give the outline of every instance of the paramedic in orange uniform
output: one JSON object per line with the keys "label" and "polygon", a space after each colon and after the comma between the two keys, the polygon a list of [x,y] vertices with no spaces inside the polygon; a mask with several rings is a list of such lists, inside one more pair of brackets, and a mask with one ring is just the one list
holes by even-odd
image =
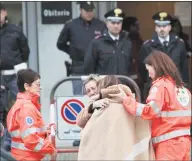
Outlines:
{"label": "paramedic in orange uniform", "polygon": [[8,131],[12,137],[11,152],[12,156],[16,159],[21,161],[34,160],[39,161],[44,158],[46,154],[54,155],[56,154],[56,150],[52,144],[49,139],[50,131],[50,126],[46,127],[41,115],[40,110],[40,105],[38,102],[40,94],[40,78],[39,74],[35,72],[30,69],[26,69],[24,70],[20,70],[17,75],[17,84],[20,92],[18,93],[16,102],[15,103],[9,112],[7,118],[7,125]]}
{"label": "paramedic in orange uniform", "polygon": [[189,91],[184,87],[181,77],[177,68],[171,59],[165,54],[159,51],[153,51],[145,60],[145,64],[147,71],[148,69],[149,76],[152,80],[152,86],[145,104],[137,102],[134,98],[130,96],[126,96],[122,90],[119,94],[110,95],[113,97],[118,97],[123,103],[125,108],[130,114],[141,117],[148,120],[152,120],[152,140],[155,150],[156,160],[190,160],[190,153],[191,141],[190,136],[191,114],[191,95]]}

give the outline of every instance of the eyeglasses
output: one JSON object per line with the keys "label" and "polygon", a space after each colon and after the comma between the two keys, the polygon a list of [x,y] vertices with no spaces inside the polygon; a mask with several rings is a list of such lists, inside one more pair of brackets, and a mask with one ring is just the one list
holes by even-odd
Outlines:
{"label": "eyeglasses", "polygon": [[33,85],[37,87],[40,87],[42,85],[39,83],[34,82],[30,85]]}

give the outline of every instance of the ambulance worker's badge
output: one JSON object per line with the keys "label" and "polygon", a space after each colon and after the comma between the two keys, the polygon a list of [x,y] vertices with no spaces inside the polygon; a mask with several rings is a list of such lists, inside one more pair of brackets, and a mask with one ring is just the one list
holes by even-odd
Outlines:
{"label": "ambulance worker's badge", "polygon": [[188,106],[190,99],[188,92],[185,88],[176,88],[177,99],[180,104],[185,107]]}
{"label": "ambulance worker's badge", "polygon": [[26,117],[26,121],[27,125],[32,125],[33,123],[33,119],[30,117]]}
{"label": "ambulance worker's badge", "polygon": [[150,91],[152,93],[156,93],[158,90],[158,88],[156,87],[152,87]]}

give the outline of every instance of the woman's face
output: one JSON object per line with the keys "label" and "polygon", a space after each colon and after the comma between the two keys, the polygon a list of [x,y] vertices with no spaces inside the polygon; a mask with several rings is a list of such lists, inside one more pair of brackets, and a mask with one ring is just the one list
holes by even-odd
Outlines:
{"label": "woman's face", "polygon": [[149,76],[152,80],[154,80],[156,76],[155,70],[153,66],[147,64],[145,65],[148,72]]}
{"label": "woman's face", "polygon": [[89,81],[86,85],[85,83],[85,91],[86,95],[90,97],[95,95],[97,92],[97,84],[95,80],[93,80]]}
{"label": "woman's face", "polygon": [[41,91],[40,84],[40,79],[39,78],[36,80],[30,85],[26,83],[24,85],[26,91],[33,94],[40,96],[40,89]]}

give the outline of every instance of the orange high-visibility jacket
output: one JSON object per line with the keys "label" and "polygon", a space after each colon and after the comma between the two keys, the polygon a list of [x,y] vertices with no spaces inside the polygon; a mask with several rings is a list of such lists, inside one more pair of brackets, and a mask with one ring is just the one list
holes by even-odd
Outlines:
{"label": "orange high-visibility jacket", "polygon": [[40,98],[31,94],[22,93],[18,93],[16,102],[15,103],[9,112],[7,118],[7,124],[8,130],[12,138],[11,148],[11,152],[13,156],[14,157],[18,160],[40,160],[45,157],[45,154],[52,154],[55,150],[55,149],[49,139],[47,134],[45,125],[40,112],[39,110],[40,108],[40,104],[38,104],[38,99]]}
{"label": "orange high-visibility jacket", "polygon": [[146,101],[147,104],[143,104],[136,102],[136,100],[130,97],[124,100],[123,103],[125,107],[128,112],[134,115],[139,116],[145,119],[152,120],[152,141],[154,144],[177,137],[182,136],[190,135],[191,115],[191,94],[185,87],[179,88],[176,87],[174,81],[170,78],[159,78],[154,81],[149,93],[149,95]]}

